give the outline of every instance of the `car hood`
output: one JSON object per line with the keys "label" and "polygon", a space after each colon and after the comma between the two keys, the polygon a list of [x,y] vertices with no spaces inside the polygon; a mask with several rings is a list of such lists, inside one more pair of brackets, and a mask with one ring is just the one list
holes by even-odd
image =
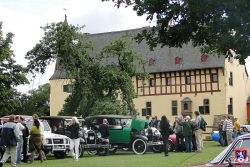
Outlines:
{"label": "car hood", "polygon": [[44,137],[47,138],[53,138],[51,137],[56,138],[69,138],[67,136],[53,133],[48,131],[44,131]]}

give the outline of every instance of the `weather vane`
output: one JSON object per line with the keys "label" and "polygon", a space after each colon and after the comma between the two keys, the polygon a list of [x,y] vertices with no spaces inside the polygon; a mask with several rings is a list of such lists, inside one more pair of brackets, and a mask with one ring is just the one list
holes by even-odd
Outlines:
{"label": "weather vane", "polygon": [[63,8],[63,9],[65,13],[65,22],[67,19],[66,8]]}

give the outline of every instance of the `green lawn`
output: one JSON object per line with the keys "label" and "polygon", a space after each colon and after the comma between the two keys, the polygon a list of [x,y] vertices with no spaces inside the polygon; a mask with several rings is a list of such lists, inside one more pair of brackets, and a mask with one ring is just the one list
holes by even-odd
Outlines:
{"label": "green lawn", "polygon": [[[107,156],[91,156],[85,155],[84,157],[80,158],[78,162],[73,161],[73,159],[69,157],[65,159],[61,159],[57,160],[52,157],[48,157],[49,160],[41,164],[40,161],[36,161],[32,164],[22,164],[17,166],[26,167],[30,166],[43,167],[78,167],[82,166],[87,167],[107,167],[111,166],[116,167],[170,167],[181,167],[188,166],[192,164],[206,163],[207,162],[214,157],[223,150],[223,147],[219,146],[219,144],[215,142],[210,141],[206,141],[204,151],[201,153],[179,153],[171,152],[168,157],[163,156],[163,153],[155,153],[149,152],[144,155],[135,155],[131,152],[120,152],[113,155]],[[5,166],[9,165],[6,164]]]}

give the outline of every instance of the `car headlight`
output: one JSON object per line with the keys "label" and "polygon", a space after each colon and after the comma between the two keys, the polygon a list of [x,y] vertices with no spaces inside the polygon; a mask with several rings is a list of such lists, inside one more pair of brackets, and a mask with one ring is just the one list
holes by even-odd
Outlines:
{"label": "car headlight", "polygon": [[46,137],[45,142],[45,144],[52,144],[52,140],[51,139],[47,139]]}
{"label": "car headlight", "polygon": [[101,138],[101,133],[99,131],[97,134],[98,139],[99,138]]}
{"label": "car headlight", "polygon": [[88,138],[88,133],[84,133],[84,138]]}

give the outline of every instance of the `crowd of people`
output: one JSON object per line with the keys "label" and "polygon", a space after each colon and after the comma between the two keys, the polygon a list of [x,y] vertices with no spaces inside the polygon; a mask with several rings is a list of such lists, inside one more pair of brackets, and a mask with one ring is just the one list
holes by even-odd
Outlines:
{"label": "crowd of people", "polygon": [[[157,117],[153,117],[150,123],[149,122],[149,126],[154,127],[160,130],[162,136],[163,144],[164,148],[163,146],[164,155],[168,157],[168,141],[167,143],[169,136],[173,133],[175,133],[176,137],[176,151],[179,152],[190,152],[194,151],[198,152],[202,152],[203,146],[202,133],[205,129],[204,130],[203,124],[205,123],[204,119],[197,110],[196,112],[195,110],[195,119],[190,119],[192,118],[188,115],[184,117],[182,116],[176,116],[175,121],[172,126],[171,126],[169,121],[166,116],[162,116],[161,120],[157,120]],[[145,118],[149,120],[149,117]]]}
{"label": "crowd of people", "polygon": [[[11,157],[11,167],[15,167],[16,165],[21,163],[21,161],[31,163],[35,160],[34,159],[35,152],[38,152],[39,154],[40,161],[43,162],[47,159],[42,149],[43,147],[43,139],[44,129],[43,125],[39,119],[38,115],[35,114],[32,116],[33,120],[33,124],[30,131],[26,125],[25,121],[23,117],[16,115],[18,116],[10,115],[9,117],[9,121],[4,124],[2,128],[1,137],[1,145],[5,145],[5,151],[2,158],[0,162],[0,167],[2,167],[5,162]],[[31,153],[30,157],[27,156],[28,149],[29,147],[29,152]],[[30,143],[28,147],[26,143]],[[28,141],[29,138],[29,142]]]}

